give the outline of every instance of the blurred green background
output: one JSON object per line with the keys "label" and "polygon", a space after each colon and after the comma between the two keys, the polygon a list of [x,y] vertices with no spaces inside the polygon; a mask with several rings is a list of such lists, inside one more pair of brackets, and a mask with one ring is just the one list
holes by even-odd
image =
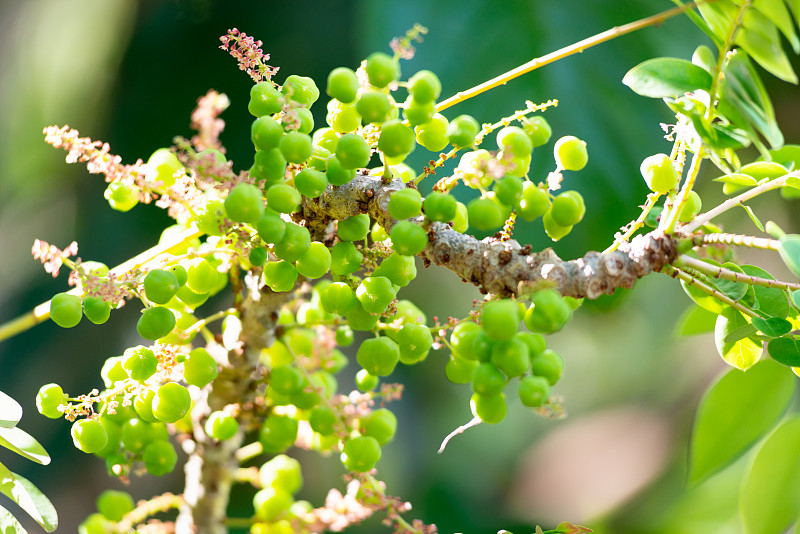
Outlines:
{"label": "blurred green background", "polygon": [[[114,265],[152,245],[169,219],[155,206],[139,206],[125,215],[112,211],[102,197],[105,183],[43,142],[42,127],[68,124],[87,136],[105,141],[129,164],[170,143],[174,135],[190,136],[189,117],[197,98],[212,88],[231,97],[222,139],[237,171],[252,165],[247,105],[250,80],[219,47],[218,37],[234,26],[262,40],[281,81],[290,73],[313,77],[323,90],[328,71],[337,66],[357,67],[360,60],[418,22],[430,29],[413,60],[403,63],[404,78],[423,67],[439,74],[445,96],[470,87],[536,57],[599,32],[671,7],[667,0],[572,1],[378,0],[312,2],[73,0],[0,1],[0,101],[5,103],[0,126],[0,320],[7,321],[66,288],[66,274],[53,281],[29,255],[35,237],[63,247],[77,239],[81,257]],[[378,466],[390,492],[414,503],[410,516],[438,524],[440,532],[531,532],[537,523],[550,527],[565,519],[611,533],[738,533],[736,480],[746,459],[689,493],[683,487],[686,447],[693,411],[706,384],[723,369],[709,336],[680,341],[671,334],[677,317],[689,304],[676,282],[657,274],[639,283],[635,289],[585,306],[563,332],[551,337],[548,344],[564,356],[568,371],[555,391],[563,396],[570,416],[563,420],[543,420],[512,403],[508,418],[497,426],[482,425],[453,440],[443,455],[435,454],[443,436],[470,419],[468,387],[450,384],[443,378],[446,351],[433,352],[425,364],[396,372],[407,393],[395,407],[401,429]],[[572,134],[588,141],[590,163],[584,171],[567,175],[565,186],[582,192],[589,210],[585,221],[553,248],[565,259],[606,248],[618,228],[635,217],[647,191],[637,169],[644,156],[671,150],[658,123],[673,120],[662,103],[637,96],[619,82],[627,69],[658,54],[686,58],[707,38],[683,17],[611,42],[532,73],[446,112],[449,117],[470,112],[482,123],[496,120],[532,102],[558,98],[560,106],[547,112],[555,137]],[[103,360],[140,341],[132,327],[139,310],[128,305],[101,328],[84,323],[67,332],[48,322],[0,345],[0,388],[24,404],[23,428],[39,438],[54,458],[49,467],[31,466],[7,452],[1,460],[31,479],[54,501],[61,518],[60,532],[74,532],[104,487],[123,487],[105,474],[104,463],[73,448],[67,422],[47,420],[35,411],[34,396],[41,384],[57,382],[73,395],[103,386],[98,373]],[[479,293],[449,273],[427,268],[399,297],[415,300],[431,317],[464,316]],[[319,506],[331,484],[343,489],[340,462],[301,452],[307,481],[302,495]],[[800,142],[797,89],[766,77],[788,142]],[[780,202],[776,195],[754,205],[789,230],[798,230],[798,201]],[[181,472],[165,479],[135,478],[129,489],[137,499],[181,487]],[[539,248],[551,245],[538,223],[519,223],[514,236]],[[541,180],[552,167],[552,142],[534,152],[533,177]],[[418,171],[433,156],[420,147],[408,160]],[[238,491],[231,508],[246,515],[250,493]],[[707,204],[720,196],[719,188],[707,182],[699,186]],[[726,228],[754,231],[750,223],[730,216]],[[783,274],[774,257],[758,256],[765,268]],[[324,123],[324,97],[313,108],[318,125]],[[359,530],[368,533],[383,528],[373,519]]]}

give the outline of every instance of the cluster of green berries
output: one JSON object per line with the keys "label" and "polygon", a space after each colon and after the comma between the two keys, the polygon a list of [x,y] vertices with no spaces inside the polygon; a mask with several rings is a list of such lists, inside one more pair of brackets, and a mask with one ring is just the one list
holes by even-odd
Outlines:
{"label": "cluster of green berries", "polygon": [[79,534],[106,534],[114,531],[115,525],[122,520],[124,516],[134,510],[135,506],[133,498],[128,492],[116,490],[105,490],[98,497],[96,501],[97,512],[90,515],[80,524],[78,530]]}
{"label": "cluster of green berries", "polygon": [[[473,413],[484,422],[494,424],[503,420],[508,410],[504,390],[513,378],[518,380],[517,393],[523,405],[536,409],[549,401],[551,386],[555,385],[561,377],[564,367],[563,359],[555,351],[547,349],[544,335],[560,330],[571,317],[572,309],[568,301],[555,291],[547,289],[533,293],[530,307],[526,309],[522,303],[511,299],[494,300],[485,304],[480,314],[480,324],[472,321],[461,321],[450,335],[451,356],[445,368],[446,378],[455,383],[471,384],[473,391],[471,405]],[[518,330],[521,322],[527,327],[527,331]]]}

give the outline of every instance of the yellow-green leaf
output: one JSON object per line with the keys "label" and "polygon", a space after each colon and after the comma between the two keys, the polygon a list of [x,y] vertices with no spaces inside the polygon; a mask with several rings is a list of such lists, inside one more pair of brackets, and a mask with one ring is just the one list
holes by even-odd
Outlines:
{"label": "yellow-green leaf", "polygon": [[737,310],[727,306],[718,317],[715,326],[715,343],[720,356],[730,365],[742,370],[747,370],[759,360],[762,352],[762,343],[757,343],[747,337],[734,342],[725,342],[726,338],[737,329],[748,324],[743,315]]}
{"label": "yellow-green leaf", "polygon": [[49,499],[33,484],[25,478],[7,469],[4,465],[0,463],[0,491],[16,503],[48,532],[54,531],[58,525],[57,512]]}
{"label": "yellow-green leaf", "polygon": [[710,90],[712,79],[710,74],[702,68],[686,60],[675,58],[655,58],[641,63],[626,73],[622,82],[639,95],[655,98],[676,97],[699,89]]}
{"label": "yellow-green leaf", "polygon": [[50,457],[42,446],[32,436],[17,427],[11,428],[0,427],[0,445],[35,462],[45,465],[50,464]]}

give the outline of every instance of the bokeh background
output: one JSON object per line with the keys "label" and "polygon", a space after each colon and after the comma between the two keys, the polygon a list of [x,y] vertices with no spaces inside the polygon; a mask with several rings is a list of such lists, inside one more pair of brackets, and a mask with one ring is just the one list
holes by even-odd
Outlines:
{"label": "bokeh background", "polygon": [[[328,72],[336,66],[358,67],[360,60],[418,22],[430,29],[413,60],[403,63],[404,78],[423,67],[435,71],[443,82],[443,97],[477,84],[529,60],[598,32],[671,7],[667,0],[559,1],[426,0],[270,1],[157,0],[0,0],[0,239],[0,322],[9,320],[66,288],[66,274],[52,280],[29,255],[35,237],[63,247],[77,239],[81,257],[114,265],[155,243],[168,218],[155,206],[139,206],[125,215],[112,211],[102,197],[105,183],[43,142],[42,127],[69,124],[86,136],[107,141],[128,164],[170,144],[174,135],[190,136],[189,117],[197,98],[213,87],[231,97],[222,139],[237,171],[252,163],[247,106],[250,79],[218,45],[218,37],[234,26],[262,40],[281,81],[291,73],[314,77],[322,88]],[[507,419],[497,426],[482,425],[453,440],[444,454],[435,454],[443,436],[469,419],[469,389],[444,380],[445,351],[433,352],[424,364],[396,373],[407,393],[396,406],[401,428],[379,466],[390,492],[414,503],[410,516],[438,524],[440,532],[529,532],[567,520],[610,533],[739,533],[736,505],[737,485],[746,458],[693,491],[684,487],[685,458],[693,412],[704,387],[723,369],[709,336],[679,340],[672,334],[676,320],[689,303],[677,283],[659,274],[641,281],[635,289],[585,305],[566,329],[548,341],[567,361],[567,372],[555,392],[564,396],[569,418],[544,421],[513,402]],[[658,123],[673,120],[663,103],[636,96],[619,82],[627,69],[658,54],[687,58],[707,38],[685,18],[677,18],[560,61],[447,111],[449,117],[468,112],[482,122],[494,121],[533,101],[559,100],[559,107],[546,112],[556,137],[571,134],[588,141],[590,163],[584,171],[567,175],[565,186],[582,192],[588,208],[586,220],[554,248],[565,259],[607,247],[619,227],[636,217],[647,192],[637,170],[643,157],[671,149]],[[0,389],[21,401],[26,412],[20,426],[41,440],[54,459],[49,467],[36,466],[2,450],[2,462],[33,480],[53,500],[61,517],[59,532],[75,532],[103,488],[123,486],[106,475],[102,462],[73,448],[67,423],[39,416],[33,399],[41,384],[56,382],[75,395],[103,385],[98,372],[104,360],[139,342],[133,326],[138,310],[128,305],[101,328],[85,323],[69,331],[45,323],[0,345]],[[399,296],[415,300],[431,317],[464,316],[479,293],[447,272],[428,268]],[[339,461],[300,453],[307,479],[302,495],[318,505],[331,485],[343,486]],[[788,143],[800,143],[798,89],[766,77]],[[775,195],[753,204],[788,229],[798,230],[798,201],[784,202]],[[181,472],[172,477],[135,479],[129,489],[137,499],[181,487]],[[551,245],[538,223],[519,223],[514,236],[539,248]],[[552,142],[534,152],[532,176],[541,180],[552,167]],[[236,491],[231,513],[247,514],[250,492]],[[755,231],[741,216],[722,219],[728,229]],[[699,187],[708,205],[722,193],[707,180]],[[408,160],[418,170],[432,157],[420,147]],[[783,274],[774,257],[758,256],[767,269]],[[324,123],[324,96],[313,108],[318,125]],[[354,368],[342,374],[340,389],[349,388]],[[383,528],[373,519],[358,531],[373,532]],[[33,533],[39,527],[22,519]]]}

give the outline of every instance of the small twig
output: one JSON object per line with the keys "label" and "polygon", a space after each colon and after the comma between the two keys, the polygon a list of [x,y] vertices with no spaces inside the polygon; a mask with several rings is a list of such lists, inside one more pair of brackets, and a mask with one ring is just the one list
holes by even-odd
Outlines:
{"label": "small twig", "polygon": [[482,423],[482,421],[479,417],[475,416],[472,420],[465,424],[460,426],[446,436],[442,442],[440,447],[437,452],[439,454],[443,453],[447,445],[451,439],[460,434],[461,434],[470,428],[478,425]]}
{"label": "small twig", "polygon": [[760,277],[743,274],[720,266],[716,266],[686,255],[680,255],[674,264],[678,267],[683,267],[685,266],[710,276],[736,282],[741,282],[750,285],[756,285],[785,290],[791,290],[800,289],[800,283],[794,283],[768,279]]}
{"label": "small twig", "polygon": [[688,285],[692,285],[711,296],[719,300],[729,306],[751,317],[760,317],[756,313],[715,289],[692,276],[688,273],[671,265],[666,265],[661,272],[684,281]]}
{"label": "small twig", "polygon": [[779,251],[779,241],[767,238],[760,238],[752,236],[726,233],[715,233],[711,234],[704,234],[690,237],[693,247],[716,244],[720,244],[740,246],[775,251]]}

